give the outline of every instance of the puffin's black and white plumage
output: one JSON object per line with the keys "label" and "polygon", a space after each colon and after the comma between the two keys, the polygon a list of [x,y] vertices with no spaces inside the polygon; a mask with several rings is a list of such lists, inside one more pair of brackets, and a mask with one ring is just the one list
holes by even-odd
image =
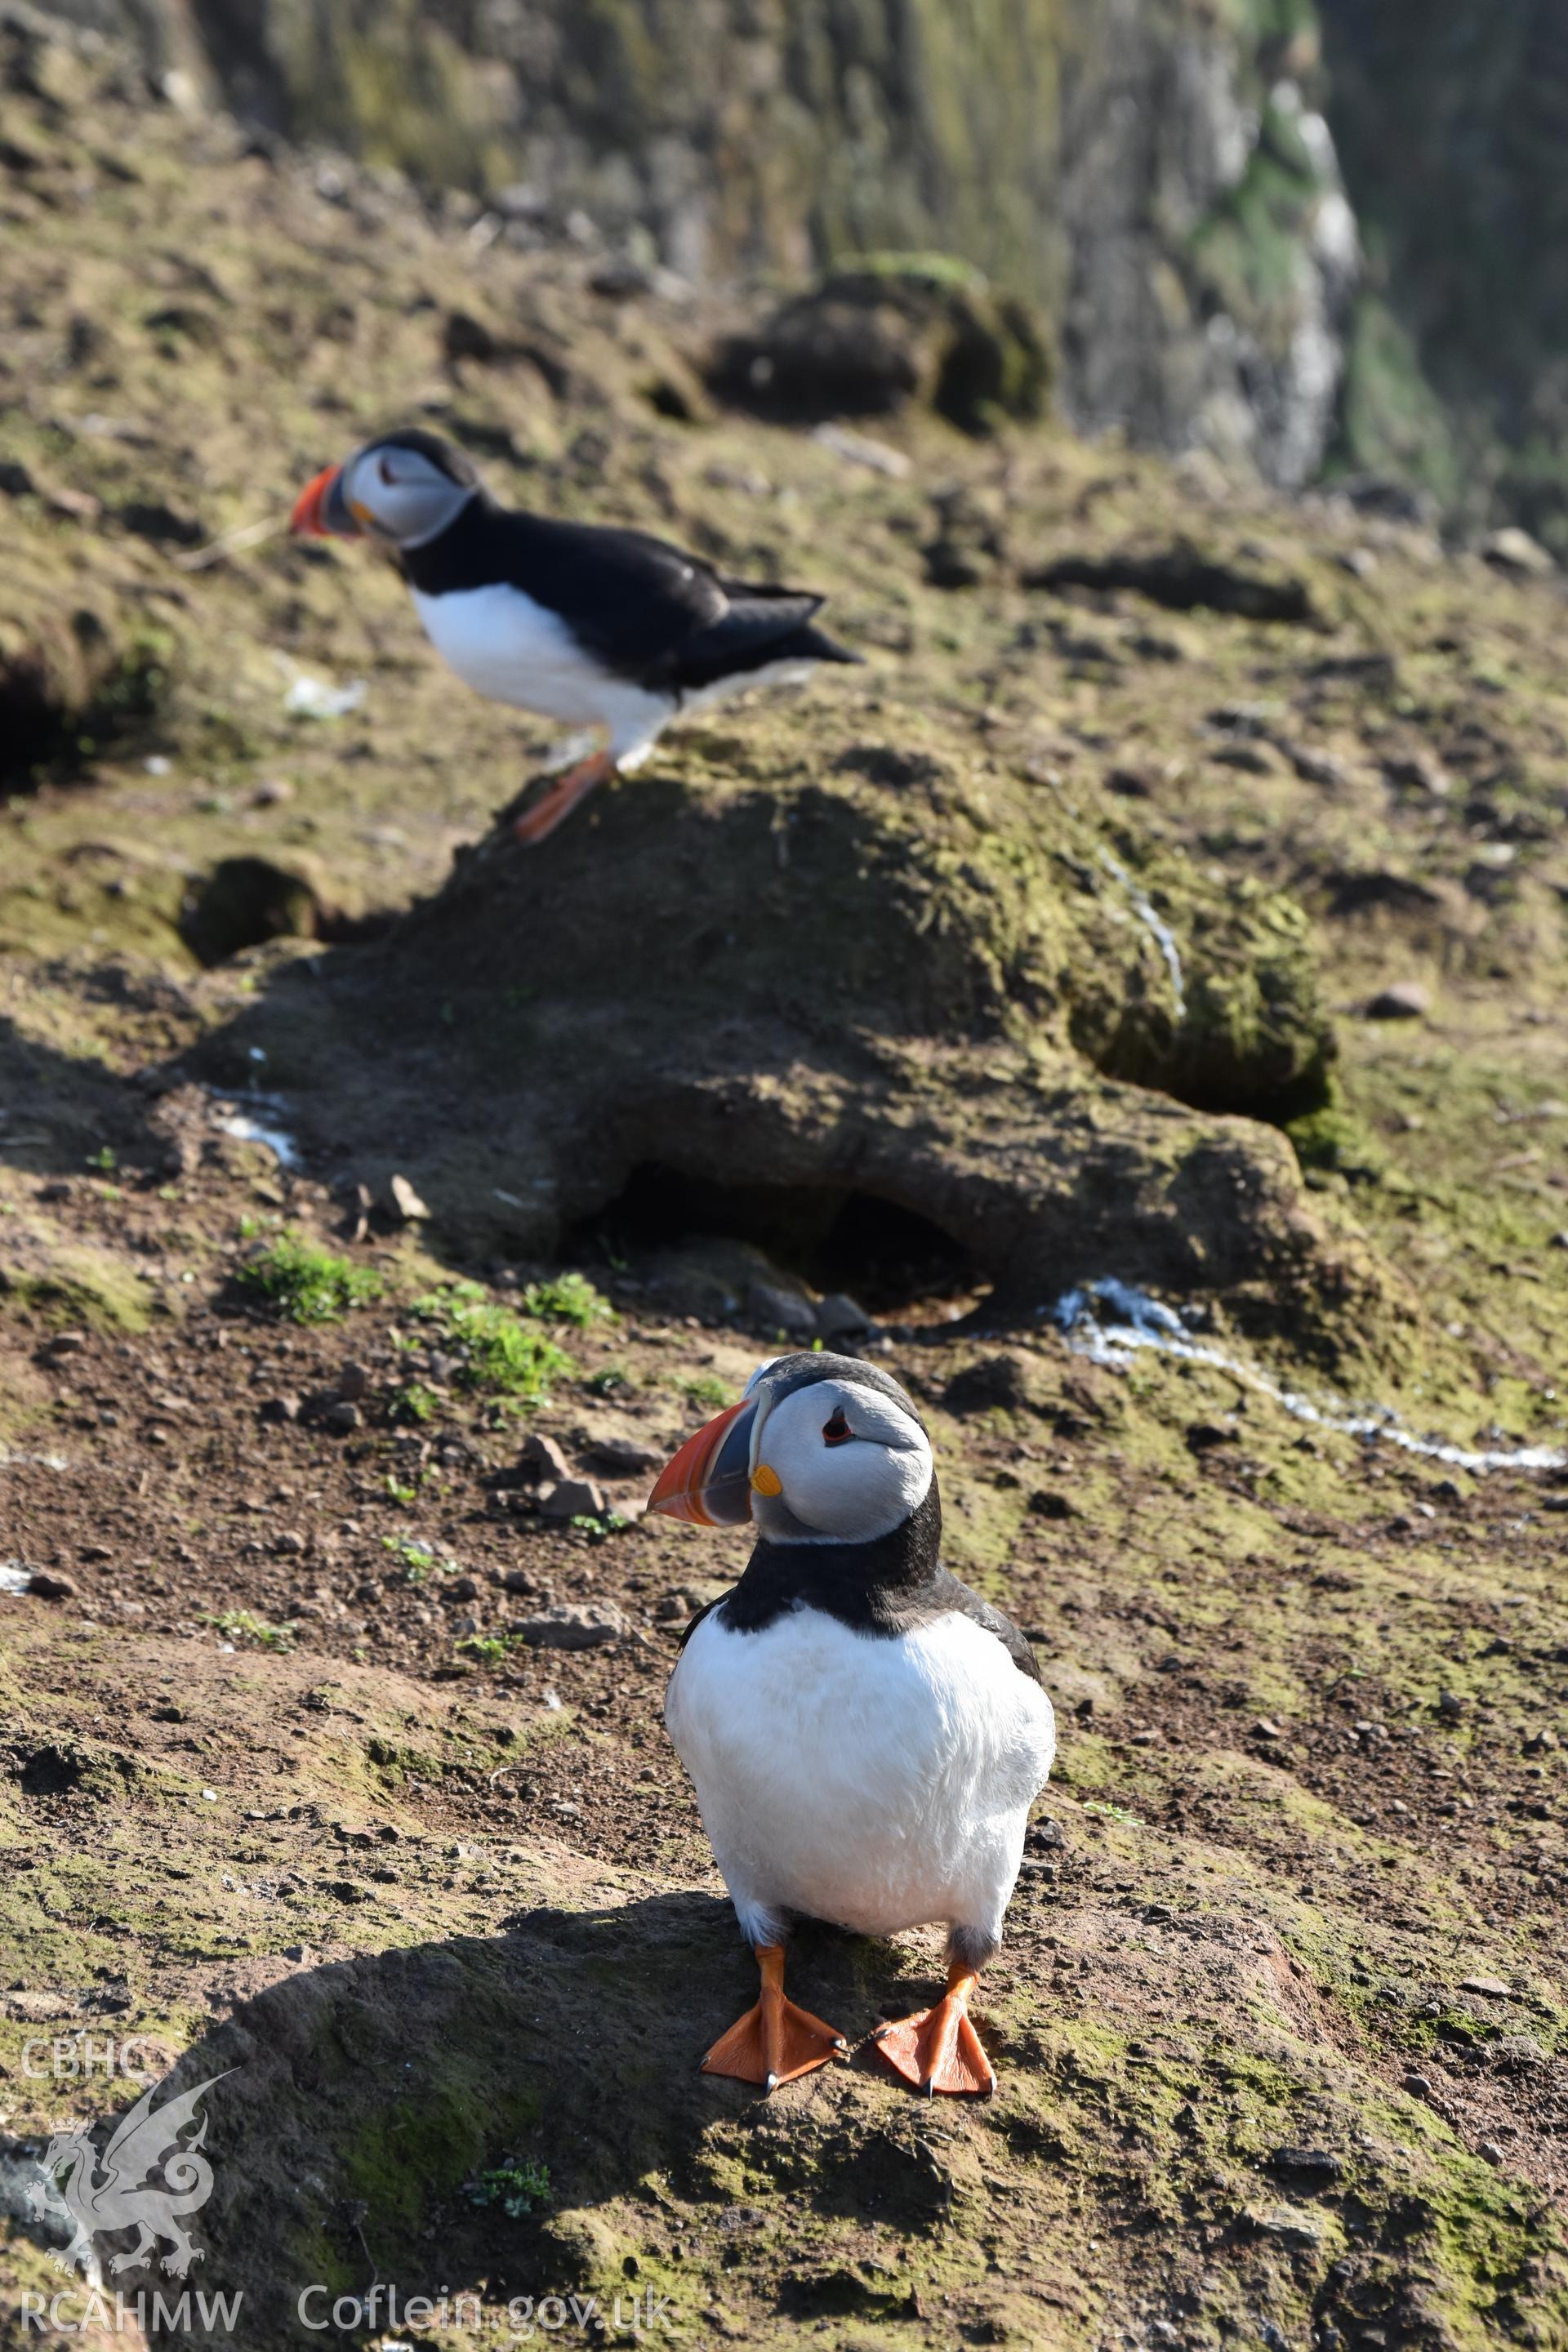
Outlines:
{"label": "puffin's black and white plumage", "polygon": [[649,1507],[704,1525],[757,1524],[759,1539],[742,1580],[689,1627],[666,1696],[666,1725],[694,1783],[703,1822],[763,1979],[760,2003],[709,2053],[705,2068],[772,2085],[843,2052],[842,2036],[783,1999],[783,1948],[792,1916],[812,1916],[873,1936],[938,1921],[949,1928],[949,1991],[934,2009],[879,2030],[877,2044],[900,2074],[924,2090],[988,2093],[995,2079],[965,2011],[976,1972],[995,1950],[1020,1863],[1029,1807],[1047,1780],[1054,1752],[1054,1717],[1028,1643],[1007,1618],[940,1565],[941,1512],[931,1444],[911,1400],[890,1377],[859,1360],[816,1352],[784,1356],[761,1368],[741,1401],[685,1444],[657,1482]]}
{"label": "puffin's black and white plumage", "polygon": [[428,637],[450,667],[480,694],[571,724],[604,727],[606,750],[572,770],[516,826],[521,839],[539,842],[606,775],[636,768],[676,714],[767,681],[805,677],[817,664],[858,660],[814,625],[821,595],[733,580],[673,546],[640,531],[562,521],[500,506],[465,454],[417,427],[383,436],[317,477],[297,500],[290,527],[299,534],[368,536],[395,550]]}

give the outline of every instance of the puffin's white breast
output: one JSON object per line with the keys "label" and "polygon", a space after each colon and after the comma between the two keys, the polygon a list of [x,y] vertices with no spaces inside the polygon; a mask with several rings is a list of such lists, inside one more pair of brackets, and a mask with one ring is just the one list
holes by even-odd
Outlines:
{"label": "puffin's white breast", "polygon": [[996,1933],[1018,1867],[1028,1806],[1047,1780],[1055,1745],[1050,1702],[989,1632],[957,1612],[895,1638],[859,1633],[824,1612],[799,1607],[759,1633],[733,1633],[711,1614],[693,1633],[670,1683],[665,1712],[672,1740],[692,1776],[705,1827],[748,1933],[750,1915],[791,1908],[878,1935],[930,1921],[956,1921]]}
{"label": "puffin's white breast", "polygon": [[581,646],[562,616],[509,583],[497,584],[433,595],[412,590],[413,600],[430,641],[445,661],[468,686],[486,697],[569,723],[608,725],[618,750],[652,738],[675,709],[673,698],[658,697],[607,674]]}

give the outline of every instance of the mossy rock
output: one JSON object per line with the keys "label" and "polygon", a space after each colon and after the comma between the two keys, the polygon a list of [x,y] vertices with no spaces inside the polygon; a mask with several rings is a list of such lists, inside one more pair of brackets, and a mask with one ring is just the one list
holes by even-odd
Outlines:
{"label": "mossy rock", "polygon": [[[1314,1297],[1343,1295],[1344,1257],[1309,1212],[1290,1145],[1273,1126],[1222,1114],[1313,1101],[1332,1048],[1297,909],[1156,865],[1136,880],[1085,819],[934,720],[906,720],[900,742],[853,741],[822,768],[787,727],[744,740],[685,733],[679,774],[658,768],[610,791],[538,855],[518,848],[504,823],[384,942],[331,953],[305,988],[289,965],[212,1050],[237,1069],[255,1043],[308,1127],[353,1136],[367,1181],[400,1168],[464,1247],[552,1250],[652,1169],[702,1188],[707,1231],[715,1191],[868,1197],[925,1220],[1016,1308],[1045,1306],[1068,1283],[1099,1274],[1274,1297],[1276,1312],[1314,1318]],[[1152,888],[1167,905],[1185,997],[1178,1013],[1163,944],[1142,915]],[[480,1118],[433,1121],[434,1098],[482,1105]],[[784,1250],[784,1226],[747,1236]]]}
{"label": "mossy rock", "polygon": [[1050,352],[1043,325],[1025,301],[994,293],[974,271],[936,268],[915,257],[902,265],[844,269],[786,301],[753,330],[727,338],[713,355],[709,373],[710,387],[721,397],[769,415],[799,420],[888,415],[913,401],[928,405],[966,432],[985,433],[1005,417],[1037,418],[1045,408],[1051,377]]}

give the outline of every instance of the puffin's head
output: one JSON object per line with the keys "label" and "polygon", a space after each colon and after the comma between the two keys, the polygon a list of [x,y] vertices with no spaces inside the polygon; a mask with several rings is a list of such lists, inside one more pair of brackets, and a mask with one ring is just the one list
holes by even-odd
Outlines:
{"label": "puffin's head", "polygon": [[340,466],[328,467],[307,486],[294,506],[289,525],[295,534],[315,536],[368,536],[392,548],[411,549],[427,542],[447,527],[480,488],[476,468],[462,452],[433,434],[414,427],[383,436],[362,446]]}
{"label": "puffin's head", "polygon": [[647,1508],[710,1528],[752,1522],[769,1541],[859,1543],[889,1534],[917,1510],[933,1486],[934,1465],[931,1444],[910,1398],[887,1374],[858,1360],[819,1351],[782,1356],[758,1368],[739,1403],[717,1416],[681,1447],[657,1480]]}

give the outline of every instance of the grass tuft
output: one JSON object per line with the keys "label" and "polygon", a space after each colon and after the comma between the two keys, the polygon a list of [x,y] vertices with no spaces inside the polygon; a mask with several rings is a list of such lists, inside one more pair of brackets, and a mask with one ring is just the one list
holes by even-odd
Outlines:
{"label": "grass tuft", "polygon": [[268,1304],[281,1318],[307,1327],[336,1321],[350,1308],[380,1297],[384,1287],[380,1276],[287,1232],[237,1270],[236,1280],[242,1289]]}

